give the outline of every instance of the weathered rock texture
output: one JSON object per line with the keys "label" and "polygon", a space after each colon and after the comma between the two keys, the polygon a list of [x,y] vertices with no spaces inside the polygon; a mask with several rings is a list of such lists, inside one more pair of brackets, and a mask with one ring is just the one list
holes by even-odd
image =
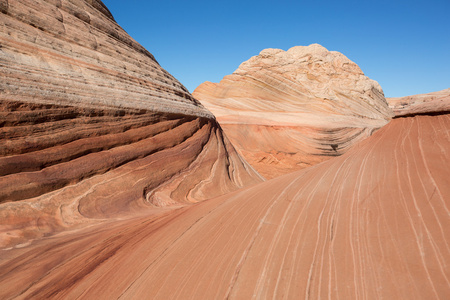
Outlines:
{"label": "weathered rock texture", "polygon": [[2,92],[2,100],[23,101],[43,104],[76,105],[96,108],[100,106],[132,108],[211,117],[211,114],[198,103],[181,84],[166,71],[160,67],[151,54],[135,41],[113,20],[111,15],[101,1],[95,0],[88,1],[78,0],[25,0],[23,1],[3,1],[2,16],[0,20],[1,32],[1,74],[0,88]]}
{"label": "weathered rock texture", "polygon": [[424,94],[394,98],[387,98],[389,105],[397,117],[406,116],[410,116],[420,114],[431,114],[450,113],[450,88],[441,91]]}
{"label": "weathered rock texture", "polygon": [[0,263],[0,298],[72,298],[143,299],[443,299],[449,299],[450,229],[449,209],[450,205],[450,167],[450,115],[397,118],[345,154],[318,165],[214,199],[157,214],[92,227],[41,240],[26,248],[4,251]]}
{"label": "weathered rock texture", "polygon": [[278,49],[267,49],[244,63],[232,74],[224,77],[220,83],[204,82],[192,94],[212,111],[236,148],[260,173],[269,178],[307,166],[344,153],[353,145],[370,135],[374,131],[387,123],[392,115],[381,88],[378,83],[366,77],[358,66],[341,53],[330,51],[319,45],[315,44],[305,47],[294,47],[286,51]]}
{"label": "weathered rock texture", "polygon": [[262,179],[236,152],[223,133],[211,113],[195,100],[179,82],[159,66],[151,54],[126,34],[117,24],[101,1],[67,0],[55,1],[25,0],[21,1],[0,1],[0,246],[12,246],[36,237],[114,217],[123,217],[132,212],[141,211],[152,207],[195,202],[223,194],[248,184],[258,182]]}

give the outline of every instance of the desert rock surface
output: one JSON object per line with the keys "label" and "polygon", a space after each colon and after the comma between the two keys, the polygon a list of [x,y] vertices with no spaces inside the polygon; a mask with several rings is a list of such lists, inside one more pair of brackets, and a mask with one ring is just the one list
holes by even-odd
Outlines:
{"label": "desert rock surface", "polygon": [[396,116],[408,116],[420,114],[431,114],[450,113],[450,88],[441,91],[424,94],[421,94],[410,96],[391,98],[387,98],[389,105],[393,111]]}
{"label": "desert rock surface", "polygon": [[0,247],[10,247],[28,243],[31,239],[113,218],[121,218],[156,207],[192,203],[223,194],[263,179],[239,156],[222,131],[211,113],[189,94],[185,87],[159,65],[151,54],[135,41],[118,25],[102,2],[97,0],[45,1],[0,1],[0,221]]}
{"label": "desert rock surface", "polygon": [[105,298],[140,299],[144,298],[159,299],[179,298],[190,299],[339,299],[449,299],[450,229],[449,207],[450,191],[449,179],[450,115],[397,118],[345,154],[318,165],[216,198],[188,206],[161,211],[156,214],[116,222],[102,226],[95,226],[39,240],[28,247],[2,251],[0,265],[0,298],[95,298],[98,294]]}
{"label": "desert rock surface", "polygon": [[344,153],[354,144],[369,136],[375,130],[386,124],[392,116],[382,90],[378,83],[366,77],[358,66],[341,53],[329,50],[317,44],[304,47],[299,45],[286,51],[279,49],[265,49],[258,55],[241,64],[233,74],[224,77],[220,83],[204,82],[193,93],[194,97],[212,111],[228,136],[239,152],[263,175],[270,178],[302,168]]}

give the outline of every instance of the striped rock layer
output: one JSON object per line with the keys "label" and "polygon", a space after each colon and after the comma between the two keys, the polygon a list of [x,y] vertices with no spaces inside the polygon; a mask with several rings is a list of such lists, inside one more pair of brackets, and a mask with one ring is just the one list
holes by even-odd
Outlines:
{"label": "striped rock layer", "polygon": [[270,178],[302,168],[344,153],[353,145],[370,135],[374,131],[387,123],[392,116],[382,90],[378,83],[366,77],[357,65],[339,52],[329,51],[320,45],[314,44],[306,47],[298,46],[285,51],[278,49],[265,49],[260,54],[241,64],[233,74],[226,76],[218,83],[204,82],[192,94],[212,111],[239,152],[263,175]]}
{"label": "striped rock layer", "polygon": [[184,87],[158,64],[151,54],[126,34],[114,20],[102,1],[66,0],[25,0],[21,1],[0,1],[0,246],[8,247],[27,242],[33,238],[117,217],[124,217],[156,207],[197,202],[232,191],[243,186],[261,181],[260,177],[236,152],[225,136],[211,113],[192,97]]}
{"label": "striped rock layer", "polygon": [[0,262],[0,298],[41,299],[55,298],[156,299],[418,299],[450,299],[450,263],[450,202],[450,167],[450,118],[449,114],[396,119],[342,155],[315,166],[286,175],[207,201],[150,215],[85,228],[38,241],[27,247],[5,251]]}
{"label": "striped rock layer", "polygon": [[445,114],[450,112],[450,88],[443,90],[439,91],[425,94],[421,94],[410,96],[401,97],[393,98],[387,98],[389,105],[393,111],[395,115],[399,117],[404,116],[409,116],[421,114]]}

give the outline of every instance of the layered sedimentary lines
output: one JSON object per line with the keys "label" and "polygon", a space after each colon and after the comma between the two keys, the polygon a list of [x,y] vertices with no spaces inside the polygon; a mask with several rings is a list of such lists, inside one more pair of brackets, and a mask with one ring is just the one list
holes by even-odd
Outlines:
{"label": "layered sedimentary lines", "polygon": [[246,185],[262,181],[261,177],[238,155],[223,133],[213,116],[174,78],[157,64],[152,55],[124,32],[101,1],[95,0],[27,1],[0,1],[0,231],[0,247],[16,246],[36,238],[118,217],[126,218],[150,208],[191,203],[224,194]]}
{"label": "layered sedimentary lines", "polygon": [[[392,115],[378,83],[366,77],[358,66],[340,53],[327,50],[321,46],[316,44],[305,47],[294,47],[286,51],[278,49],[267,49],[244,63],[232,74],[224,77],[220,83],[204,82],[192,94],[214,113],[227,134],[245,157],[256,169],[269,178],[307,166],[331,157],[345,153],[350,146],[368,136],[370,132],[386,124]],[[286,137],[280,139],[280,133]]]}
{"label": "layered sedimentary lines", "polygon": [[389,105],[397,117],[417,115],[420,114],[444,114],[450,112],[450,88],[441,91],[424,94],[394,98],[387,98]]}
{"label": "layered sedimentary lines", "polygon": [[1,298],[93,297],[100,294],[106,298],[150,298],[265,299],[269,298],[304,299],[446,299],[450,296],[449,285],[449,202],[450,196],[449,179],[450,116],[442,115],[396,119],[344,155],[310,168],[297,172],[224,196],[190,206],[134,219],[114,222],[100,228],[93,227],[38,241],[27,248],[4,251],[0,268],[1,290]]}
{"label": "layered sedimentary lines", "polygon": [[151,54],[135,41],[117,24],[101,1],[67,0],[55,1],[27,0],[25,1],[3,1],[0,22],[0,81],[1,99],[12,101],[18,100],[35,103],[71,105],[124,107],[212,117],[210,113],[200,105],[179,82],[159,65]]}
{"label": "layered sedimentary lines", "polygon": [[214,120],[179,114],[157,113],[151,111],[123,109],[93,109],[63,106],[30,104],[19,102],[2,102],[3,125],[0,129],[1,136],[0,177],[0,202],[5,202],[0,208],[2,246],[11,245],[27,240],[25,236],[31,237],[50,233],[87,222],[93,218],[106,218],[129,213],[147,207],[196,202],[231,191],[250,183],[260,180],[257,174],[243,162],[229,143]]}

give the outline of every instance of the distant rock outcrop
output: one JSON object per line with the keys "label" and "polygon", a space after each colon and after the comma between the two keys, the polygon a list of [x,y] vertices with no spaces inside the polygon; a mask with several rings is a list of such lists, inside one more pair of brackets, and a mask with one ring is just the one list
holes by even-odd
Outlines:
{"label": "distant rock outcrop", "polygon": [[236,152],[223,133],[211,113],[192,97],[185,87],[159,65],[151,54],[129,36],[114,20],[111,14],[101,1],[93,0],[47,1],[41,0],[0,1],[0,246],[12,246],[36,237],[111,217],[123,216],[130,212],[140,212],[144,208],[194,202],[217,196],[262,179]]}
{"label": "distant rock outcrop", "polygon": [[396,117],[417,115],[424,114],[433,114],[450,113],[450,88],[441,91],[424,94],[421,94],[410,96],[391,98],[387,98],[387,100]]}
{"label": "distant rock outcrop", "polygon": [[366,77],[357,65],[339,52],[329,51],[320,45],[315,44],[305,47],[294,47],[286,51],[278,49],[264,49],[260,54],[241,64],[233,74],[224,77],[220,83],[204,82],[193,93],[217,118],[234,145],[259,172],[269,178],[307,166],[346,152],[352,145],[368,136],[375,130],[386,124],[393,117],[378,83]]}

